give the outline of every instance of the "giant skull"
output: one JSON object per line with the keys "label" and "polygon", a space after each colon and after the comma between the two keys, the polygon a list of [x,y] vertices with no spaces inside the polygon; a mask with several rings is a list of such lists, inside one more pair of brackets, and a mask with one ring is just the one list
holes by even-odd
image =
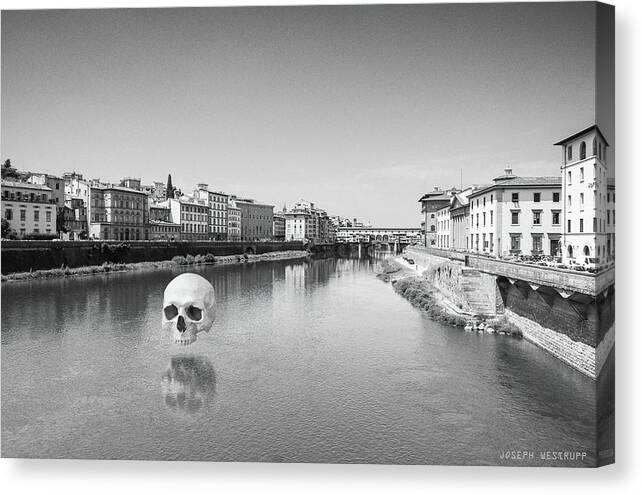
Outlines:
{"label": "giant skull", "polygon": [[188,345],[196,341],[198,333],[204,331],[208,332],[213,324],[215,299],[214,290],[211,284],[201,276],[191,273],[184,273],[173,279],[167,286],[164,292],[163,312],[162,317],[163,328],[171,333],[174,343],[181,345]]}

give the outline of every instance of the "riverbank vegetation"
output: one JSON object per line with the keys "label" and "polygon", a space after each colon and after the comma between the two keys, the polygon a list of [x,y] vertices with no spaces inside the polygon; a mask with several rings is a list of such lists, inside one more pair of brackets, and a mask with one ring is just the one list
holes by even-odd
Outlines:
{"label": "riverbank vegetation", "polygon": [[485,327],[493,329],[495,333],[522,337],[522,331],[515,325],[507,320],[506,316],[500,315],[489,318],[475,317],[458,314],[446,308],[443,303],[443,296],[425,279],[421,277],[407,277],[397,280],[392,280],[393,287],[396,292],[408,300],[411,304],[419,309],[430,318],[439,321],[458,327],[464,327],[472,321],[479,323],[483,322]]}
{"label": "riverbank vegetation", "polygon": [[444,308],[440,303],[437,296],[437,290],[433,287],[424,279],[417,277],[408,277],[392,282],[394,290],[408,300],[411,304],[419,309],[432,319],[460,327],[464,327],[468,320],[465,316],[452,313]]}
{"label": "riverbank vegetation", "polygon": [[83,276],[95,274],[103,274],[115,272],[138,271],[160,269],[172,269],[180,266],[193,265],[220,264],[246,263],[287,259],[296,259],[305,258],[311,255],[306,251],[279,251],[255,255],[249,254],[222,256],[216,256],[212,254],[200,255],[175,256],[172,260],[134,263],[118,263],[106,262],[101,265],[86,266],[71,268],[63,265],[59,268],[46,270],[38,270],[2,275],[1,282],[43,279],[76,276]]}
{"label": "riverbank vegetation", "polygon": [[401,274],[402,268],[398,264],[390,262],[390,259],[384,259],[380,264],[379,269],[379,273],[375,276],[386,283],[391,281],[394,274]]}

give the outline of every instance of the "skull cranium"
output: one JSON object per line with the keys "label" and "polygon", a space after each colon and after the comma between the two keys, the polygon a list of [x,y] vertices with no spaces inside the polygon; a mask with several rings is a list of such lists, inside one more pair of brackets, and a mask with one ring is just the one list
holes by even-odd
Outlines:
{"label": "skull cranium", "polygon": [[197,334],[204,331],[208,333],[213,323],[215,299],[214,290],[211,284],[201,276],[191,273],[184,273],[173,279],[167,286],[164,292],[162,318],[163,328],[171,332],[174,343],[181,345],[188,345],[196,341]]}

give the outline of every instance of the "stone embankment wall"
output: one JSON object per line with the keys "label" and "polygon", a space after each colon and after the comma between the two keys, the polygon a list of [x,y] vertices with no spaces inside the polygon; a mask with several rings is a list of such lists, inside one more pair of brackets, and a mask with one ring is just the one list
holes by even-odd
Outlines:
{"label": "stone embankment wall", "polygon": [[412,259],[427,280],[463,311],[481,315],[491,316],[503,312],[503,303],[494,276],[465,267],[465,256],[461,253],[448,253],[448,257],[439,256],[428,253],[420,249],[408,248],[404,256]]}
{"label": "stone embankment wall", "polygon": [[[556,287],[568,285],[568,281],[562,280],[566,273],[546,274],[553,282],[551,286],[531,284],[518,279],[509,280],[501,273],[494,275],[481,270],[491,270],[490,265],[472,269],[462,253],[435,255],[418,249],[408,248],[406,256],[413,259],[424,270],[424,275],[450,299],[456,302],[467,311],[483,315],[489,308],[489,301],[495,301],[495,313],[504,313],[508,320],[520,328],[525,338],[541,347],[574,368],[593,378],[597,378],[614,344],[614,334],[615,296],[613,287],[596,297],[585,294],[562,294]],[[581,290],[583,286],[573,279],[574,284]],[[590,280],[590,276],[582,275],[583,279]]]}
{"label": "stone embankment wall", "polygon": [[220,242],[198,241],[193,242],[139,241],[113,242],[94,241],[1,241],[2,274],[6,274],[34,270],[46,270],[63,266],[73,268],[84,266],[100,265],[105,262],[118,263],[134,263],[146,261],[158,261],[171,260],[174,256],[205,255],[224,256],[242,254],[261,254],[278,251],[302,250],[304,246],[299,242]]}

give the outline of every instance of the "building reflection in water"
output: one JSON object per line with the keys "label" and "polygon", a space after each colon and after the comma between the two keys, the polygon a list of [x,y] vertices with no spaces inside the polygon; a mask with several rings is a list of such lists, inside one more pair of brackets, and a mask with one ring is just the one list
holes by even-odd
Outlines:
{"label": "building reflection in water", "polygon": [[216,375],[210,360],[204,357],[186,356],[171,357],[169,367],[161,374],[161,390],[165,406],[172,412],[182,415],[193,415],[203,411],[213,400],[216,390]]}

